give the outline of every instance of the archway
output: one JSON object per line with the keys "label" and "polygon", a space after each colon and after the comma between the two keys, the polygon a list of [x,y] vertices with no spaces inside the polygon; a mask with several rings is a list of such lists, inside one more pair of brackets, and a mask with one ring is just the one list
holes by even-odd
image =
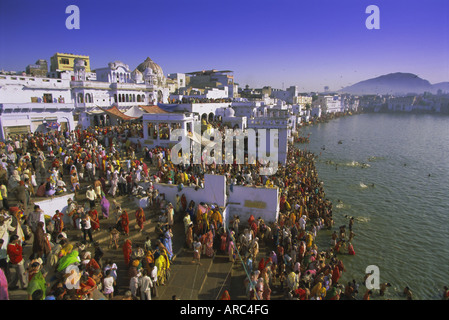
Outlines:
{"label": "archway", "polygon": [[208,123],[213,122],[215,114],[214,116],[214,113],[210,112],[212,113],[209,113],[208,118],[208,122],[210,122]]}

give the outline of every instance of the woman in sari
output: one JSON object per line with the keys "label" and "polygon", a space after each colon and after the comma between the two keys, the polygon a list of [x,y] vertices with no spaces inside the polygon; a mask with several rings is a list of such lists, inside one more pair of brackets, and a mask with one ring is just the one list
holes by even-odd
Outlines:
{"label": "woman in sari", "polygon": [[56,236],[62,232],[64,227],[64,225],[63,218],[64,214],[58,210],[56,210],[55,214],[52,218],[52,219],[54,222],[54,232],[56,235]]}
{"label": "woman in sari", "polygon": [[122,250],[124,255],[124,260],[127,267],[128,267],[130,262],[132,251],[132,243],[130,239],[126,239],[123,246]]}
{"label": "woman in sari", "polygon": [[101,196],[103,193],[102,184],[99,180],[95,180],[94,185],[95,194],[96,194],[98,198],[101,198]]}
{"label": "woman in sari", "polygon": [[45,261],[51,250],[50,245],[48,241],[48,239],[44,232],[44,223],[40,221],[39,221],[37,225],[36,232],[35,230],[34,234],[33,244],[32,251],[35,258],[41,257],[43,261]]}
{"label": "woman in sari", "polygon": [[7,277],[6,276],[2,268],[0,268],[0,300],[9,300],[8,283]]}
{"label": "woman in sari", "polygon": [[104,218],[107,219],[109,218],[109,212],[110,204],[106,197],[105,196],[103,192],[102,194],[102,198],[100,203],[101,205],[101,210]]}
{"label": "woman in sari", "polygon": [[75,173],[71,175],[71,177],[72,191],[76,194],[80,189],[80,185],[78,177],[76,174],[77,173]]}
{"label": "woman in sari", "polygon": [[175,212],[172,204],[170,202],[167,206],[167,211],[166,209],[167,215],[167,221],[170,227],[172,227],[174,223],[174,214]]}
{"label": "woman in sari", "polygon": [[91,225],[92,231],[100,231],[100,226],[99,215],[96,209],[92,208],[88,213],[91,219]]}
{"label": "woman in sari", "polygon": [[235,244],[233,240],[233,237],[230,237],[228,245],[228,255],[230,263],[235,261],[236,253],[236,249]]}
{"label": "woman in sari", "polygon": [[21,241],[23,242],[26,240],[24,231],[22,228],[23,214],[24,212],[21,205],[18,206],[20,207],[10,207],[9,209],[13,218],[10,226],[16,229],[10,233],[10,236],[14,235],[14,234],[18,236]]}
{"label": "woman in sari", "polygon": [[164,250],[158,257],[155,262],[156,268],[157,266],[157,271],[158,285],[165,285],[167,278],[168,271],[169,267],[169,262],[167,254],[166,254]]}
{"label": "woman in sari", "polygon": [[109,190],[109,194],[111,194],[114,198],[117,191],[118,183],[118,173],[116,172],[114,172],[110,181],[111,186]]}
{"label": "woman in sari", "polygon": [[192,222],[190,216],[188,212],[185,212],[185,215],[183,219],[185,233],[187,233],[187,231],[189,227],[189,226]]}
{"label": "woman in sari", "polygon": [[137,209],[136,213],[135,213],[137,225],[139,226],[139,232],[142,232],[144,227],[144,222],[146,221],[145,216],[145,214],[143,208],[139,207],[139,209]]}
{"label": "woman in sari", "polygon": [[163,245],[165,248],[164,252],[165,251],[170,261],[171,261],[174,255],[173,252],[172,244],[172,240],[173,234],[171,229],[170,226],[164,234],[163,243]]}
{"label": "woman in sari", "polygon": [[142,260],[142,265],[145,270],[150,274],[153,269],[153,266],[155,262],[155,260],[153,252],[150,250],[148,250],[145,255],[145,256]]}
{"label": "woman in sari", "polygon": [[205,243],[204,241],[205,247],[205,252],[206,256],[211,257],[213,257],[214,253],[213,244],[213,238],[214,240],[213,234],[211,230],[210,230],[206,233],[205,238]]}
{"label": "woman in sari", "polygon": [[52,182],[51,178],[47,178],[47,180],[45,184],[45,196],[48,197],[48,196],[53,197],[53,196],[56,192],[55,187],[55,183]]}
{"label": "woman in sari", "polygon": [[121,221],[122,232],[123,231],[127,237],[128,235],[129,237],[129,217],[125,209],[120,217]]}
{"label": "woman in sari", "polygon": [[187,202],[185,194],[182,194],[181,198],[181,202],[182,210],[185,211],[186,211],[187,207]]}
{"label": "woman in sari", "polygon": [[221,235],[220,236],[220,251],[222,252],[226,252],[227,240],[227,233],[223,231]]}
{"label": "woman in sari", "polygon": [[225,290],[222,295],[220,299],[221,300],[231,300],[230,295],[228,291],[229,290]]}
{"label": "woman in sari", "polygon": [[192,249],[193,241],[193,223],[190,223],[187,229],[186,234],[186,244],[187,248]]}
{"label": "woman in sari", "polygon": [[45,299],[46,295],[47,284],[45,278],[45,277],[40,270],[40,264],[37,262],[33,262],[35,263],[32,263],[28,272],[29,272],[28,277],[28,285],[27,290],[28,296],[28,300],[32,300],[33,293],[38,290],[40,290],[43,292],[42,299],[43,300]]}
{"label": "woman in sari", "polygon": [[263,300],[271,300],[271,293],[272,291],[269,284],[270,280],[269,275],[267,271],[270,269],[265,269],[262,276],[263,282],[263,289],[262,296]]}
{"label": "woman in sari", "polygon": [[265,262],[264,258],[262,258],[259,263],[258,265],[258,269],[261,273],[264,269],[265,267]]}
{"label": "woman in sari", "polygon": [[62,272],[70,265],[80,262],[79,253],[77,250],[72,250],[74,251],[71,251],[59,259],[58,265],[56,269],[58,272]]}
{"label": "woman in sari", "polygon": [[93,292],[97,289],[97,285],[94,279],[88,275],[86,274],[81,277],[80,281],[80,285],[79,289],[77,289],[76,293],[83,299],[92,298]]}
{"label": "woman in sari", "polygon": [[216,230],[220,229],[223,223],[222,217],[219,211],[219,210],[214,207],[213,207],[211,216],[211,220]]}

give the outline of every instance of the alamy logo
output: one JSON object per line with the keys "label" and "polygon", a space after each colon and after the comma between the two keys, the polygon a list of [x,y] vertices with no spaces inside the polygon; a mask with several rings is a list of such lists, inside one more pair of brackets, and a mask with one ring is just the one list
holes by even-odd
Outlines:
{"label": "alamy logo", "polygon": [[[261,129],[255,130],[250,128],[243,131],[239,129],[226,129],[223,133],[219,130],[205,131],[201,135],[201,125],[197,120],[194,124],[194,132],[187,136],[184,129],[176,129],[171,132],[170,136],[170,140],[179,142],[171,148],[171,161],[175,164],[201,164],[202,162],[208,165],[213,164],[245,164],[245,156],[248,164],[256,164],[257,160],[261,164],[260,171],[260,175],[272,175],[276,173],[278,166],[278,153],[279,137],[277,129]],[[245,149],[245,140],[247,146]]]}
{"label": "alamy logo", "polygon": [[379,289],[380,287],[380,271],[378,266],[373,265],[369,265],[366,269],[364,273],[368,275],[365,281],[365,285],[368,290]]}
{"label": "alamy logo", "polygon": [[366,28],[370,30],[375,29],[380,29],[380,10],[378,6],[374,5],[369,5],[366,9],[365,13],[370,14],[367,18],[365,22],[365,24]]}
{"label": "alamy logo", "polygon": [[65,281],[65,285],[67,289],[79,289],[80,287],[80,280],[81,276],[79,268],[75,265],[72,264],[67,267],[65,273],[69,276],[67,276]]}
{"label": "alamy logo", "polygon": [[67,17],[65,25],[67,29],[71,30],[72,29],[80,29],[80,11],[78,6],[74,5],[68,5],[66,9],[66,14],[71,14]]}

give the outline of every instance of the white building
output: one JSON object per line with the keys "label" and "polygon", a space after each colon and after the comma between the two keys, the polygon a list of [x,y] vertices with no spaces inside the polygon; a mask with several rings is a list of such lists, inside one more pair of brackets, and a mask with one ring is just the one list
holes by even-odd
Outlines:
{"label": "white building", "polygon": [[201,119],[205,119],[209,121],[213,121],[215,117],[217,109],[226,108],[231,104],[224,102],[217,102],[197,103],[193,103],[186,103],[164,104],[158,104],[161,108],[170,112],[183,112],[192,113],[198,115]]}
{"label": "white building", "polygon": [[148,58],[132,72],[128,65],[120,61],[115,61],[108,64],[108,67],[96,69],[96,81],[91,81],[86,79],[85,65],[83,59],[76,59],[74,67],[74,80],[71,84],[76,109],[80,114],[83,126],[90,125],[94,125],[101,122],[100,118],[105,116],[101,108],[117,107],[120,111],[125,111],[135,106],[144,105],[153,105],[159,102],[168,102],[169,89],[166,86],[166,80],[160,67],[149,58]]}
{"label": "white building", "polygon": [[194,122],[200,119],[192,113],[168,112],[156,106],[150,106],[142,116],[143,130],[143,145],[152,148],[158,146],[172,148],[177,142],[171,140],[171,134],[173,130],[178,129],[183,131],[185,137],[192,135],[194,128]]}
{"label": "white building", "polygon": [[342,104],[341,97],[338,95],[327,95],[325,96],[318,96],[318,99],[313,102],[313,107],[315,107],[320,106],[321,108],[322,113],[327,114],[327,113],[331,113],[344,112],[344,108]]}
{"label": "white building", "polygon": [[216,110],[215,115],[215,119],[216,121],[220,121],[221,123],[229,128],[233,129],[238,128],[244,131],[247,127],[247,117],[245,116],[239,116],[239,117],[235,115],[235,110],[230,107],[226,107],[228,108],[220,108]]}
{"label": "white building", "polygon": [[[288,142],[292,140],[291,131],[291,125],[292,125],[290,116],[287,110],[272,109],[266,107],[262,107],[256,116],[252,118],[248,119],[248,128],[255,129],[256,131],[259,129],[276,129],[278,132],[278,137],[275,141],[274,147],[278,148],[278,152],[277,156],[278,160],[281,164],[285,164],[287,159],[288,149]],[[270,152],[270,139],[267,139],[267,151]]]}
{"label": "white building", "polygon": [[171,94],[169,100],[182,101],[183,98],[188,99],[195,99],[199,100],[206,99],[214,100],[221,99],[227,99],[229,95],[228,87],[221,88],[206,88],[202,89],[198,88],[181,88],[177,90],[178,94]]}
{"label": "white building", "polygon": [[219,70],[204,70],[200,71],[187,73],[188,79],[185,87],[200,88],[217,88],[222,90],[226,88],[228,95],[226,98],[232,98],[238,96],[238,85],[234,81],[233,71],[227,70],[217,71]]}
{"label": "white building", "polygon": [[173,93],[182,88],[186,86],[186,74],[182,73],[170,73],[172,74],[168,74],[167,78],[173,83],[173,88],[170,88],[170,93]]}
{"label": "white building", "polygon": [[296,100],[299,95],[299,93],[298,86],[291,86],[285,90],[277,89],[271,89],[271,97],[274,98],[282,100],[290,104],[298,103],[296,101]]}
{"label": "white building", "polygon": [[47,131],[46,125],[52,122],[58,122],[63,129],[74,129],[75,125],[73,115],[74,105],[72,99],[70,87],[70,80],[66,79],[58,79],[13,75],[0,75],[0,135],[2,139],[6,138],[8,134],[15,134],[33,132],[37,130]]}

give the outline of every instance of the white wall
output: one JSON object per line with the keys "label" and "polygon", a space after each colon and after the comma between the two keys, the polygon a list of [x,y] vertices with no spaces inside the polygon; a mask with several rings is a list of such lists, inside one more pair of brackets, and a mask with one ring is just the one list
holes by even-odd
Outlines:
{"label": "white wall", "polygon": [[42,102],[44,94],[52,94],[52,98],[54,103],[58,102],[58,98],[62,96],[64,103],[72,103],[70,84],[70,80],[24,76],[16,75],[0,75],[0,103],[31,103],[31,98],[35,97],[39,99],[38,102]]}
{"label": "white wall", "polygon": [[177,193],[180,197],[183,194],[185,194],[188,204],[192,199],[197,205],[199,202],[203,202],[211,204],[216,204],[219,206],[224,207],[226,204],[226,196],[225,192],[226,188],[226,182],[224,176],[216,175],[205,175],[204,189],[199,188],[197,191],[194,187],[184,186],[182,190],[178,191],[178,185],[162,184],[154,184],[154,186],[159,192],[165,194],[165,199],[170,202],[175,206],[176,197]]}
{"label": "white wall", "polygon": [[72,199],[74,198],[74,194],[73,193],[69,194],[48,199],[37,202],[35,202],[35,205],[39,205],[40,209],[42,209],[45,215],[52,217],[54,216],[56,210],[58,210],[63,213],[64,213],[64,217],[63,219],[64,223],[72,224],[72,220],[69,216],[68,217],[66,212],[67,208],[67,201],[69,198]]}
{"label": "white wall", "polygon": [[228,197],[226,194],[226,182],[224,176],[216,175],[205,175],[205,188],[196,190],[192,187],[185,187],[179,192],[177,185],[163,184],[154,184],[154,187],[161,193],[165,193],[165,199],[175,205],[176,195],[185,194],[188,204],[192,199],[196,204],[203,202],[224,207],[223,216],[224,221],[230,221],[234,215],[238,215],[243,223],[247,221],[252,213],[256,219],[260,217],[267,222],[273,222],[277,220],[279,213],[279,207],[278,202],[280,189],[276,188],[233,186],[233,192],[229,191]]}
{"label": "white wall", "polygon": [[256,219],[260,217],[267,222],[273,222],[277,220],[279,212],[278,200],[279,194],[278,188],[251,187],[241,186],[233,186],[233,192],[229,192],[228,201],[229,213],[228,211],[230,221],[234,215],[238,215],[242,223],[246,222],[252,214]]}

